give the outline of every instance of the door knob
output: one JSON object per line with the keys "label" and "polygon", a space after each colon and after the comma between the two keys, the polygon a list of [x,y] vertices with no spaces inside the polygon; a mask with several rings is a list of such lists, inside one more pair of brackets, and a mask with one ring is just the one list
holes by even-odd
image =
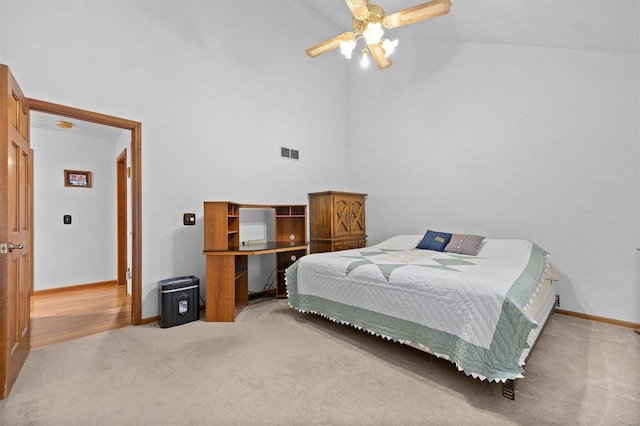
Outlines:
{"label": "door knob", "polygon": [[11,252],[15,249],[23,249],[24,247],[23,245],[19,244],[20,245],[15,245],[12,243],[6,244],[8,243],[0,243],[0,254],[6,254],[7,252]]}
{"label": "door knob", "polygon": [[15,249],[22,249],[25,247],[21,244],[15,245],[13,243],[9,243],[7,247],[9,251],[10,252],[11,252]]}

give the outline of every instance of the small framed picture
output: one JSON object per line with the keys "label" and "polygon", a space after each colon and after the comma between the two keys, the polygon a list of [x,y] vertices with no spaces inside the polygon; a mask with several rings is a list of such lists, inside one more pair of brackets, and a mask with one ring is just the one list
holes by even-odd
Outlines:
{"label": "small framed picture", "polygon": [[78,187],[91,188],[91,172],[89,171],[68,170],[64,170],[64,185],[67,187]]}

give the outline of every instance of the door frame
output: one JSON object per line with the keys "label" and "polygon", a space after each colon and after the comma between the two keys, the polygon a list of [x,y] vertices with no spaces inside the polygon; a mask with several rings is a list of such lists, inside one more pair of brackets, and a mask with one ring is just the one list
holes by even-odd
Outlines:
{"label": "door frame", "polygon": [[131,131],[131,176],[132,256],[131,272],[132,276],[132,324],[137,325],[142,324],[141,310],[142,294],[142,214],[141,210],[142,188],[142,152],[141,123],[134,121],[53,103],[30,98],[27,98],[31,110],[58,115],[90,122],[119,128]]}

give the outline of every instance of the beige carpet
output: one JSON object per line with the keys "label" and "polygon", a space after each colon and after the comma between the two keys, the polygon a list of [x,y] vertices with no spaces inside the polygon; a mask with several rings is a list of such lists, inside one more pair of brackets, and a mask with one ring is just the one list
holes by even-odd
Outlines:
{"label": "beige carpet", "polygon": [[247,425],[278,424],[416,424],[459,425],[470,424],[567,425],[576,424],[637,425],[640,420],[640,337],[630,329],[554,314],[527,367],[526,378],[517,382],[516,402],[502,398],[500,385],[475,380],[457,371],[453,365],[424,353],[309,314],[301,314],[289,308],[285,301],[265,301],[246,308],[233,323],[208,323],[200,321],[162,330],[157,324],[124,328],[32,350],[9,398],[0,402],[0,425],[148,425],[227,424]]}

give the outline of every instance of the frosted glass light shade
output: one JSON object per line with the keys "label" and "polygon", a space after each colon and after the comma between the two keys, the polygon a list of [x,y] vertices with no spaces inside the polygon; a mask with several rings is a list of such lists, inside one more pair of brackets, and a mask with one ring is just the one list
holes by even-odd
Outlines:
{"label": "frosted glass light shade", "polygon": [[356,41],[354,40],[351,40],[347,41],[340,41],[340,46],[341,52],[347,59],[351,59],[352,55],[352,51],[353,51],[356,45]]}
{"label": "frosted glass light shade", "polygon": [[387,57],[394,52],[395,48],[398,44],[398,39],[391,41],[387,39],[385,39],[382,43],[382,48],[384,49],[385,53],[384,57]]}
{"label": "frosted glass light shade", "polygon": [[363,55],[360,61],[360,65],[364,68],[368,67],[369,63],[369,59],[367,54],[367,50],[365,48],[363,51]]}
{"label": "frosted glass light shade", "polygon": [[381,23],[377,22],[378,23],[373,23],[369,22],[365,30],[362,35],[364,36],[368,45],[377,44],[381,39],[384,34],[384,32],[382,28]]}

